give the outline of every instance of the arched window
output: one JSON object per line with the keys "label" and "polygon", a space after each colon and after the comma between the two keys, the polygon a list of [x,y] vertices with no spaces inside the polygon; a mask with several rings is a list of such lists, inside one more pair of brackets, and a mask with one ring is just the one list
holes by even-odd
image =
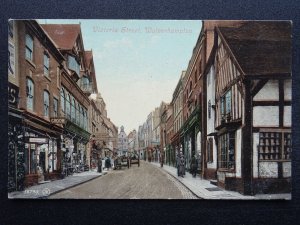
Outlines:
{"label": "arched window", "polygon": [[61,99],[61,108],[62,112],[65,112],[65,92],[63,88],[62,88],[60,92],[61,96],[60,94],[61,98],[60,101]]}
{"label": "arched window", "polygon": [[33,81],[29,78],[28,77],[26,83],[27,83],[26,87],[27,101],[27,109],[32,110],[33,110],[34,96],[34,85]]}
{"label": "arched window", "polygon": [[49,116],[49,103],[50,99],[49,101],[50,96],[48,91],[44,90],[43,98],[44,112],[44,116],[50,117]]}

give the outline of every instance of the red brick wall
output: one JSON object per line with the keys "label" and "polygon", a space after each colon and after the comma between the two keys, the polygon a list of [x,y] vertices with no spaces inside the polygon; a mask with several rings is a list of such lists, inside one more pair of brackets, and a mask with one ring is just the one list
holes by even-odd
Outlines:
{"label": "red brick wall", "polygon": [[[59,64],[49,50],[50,62],[49,77],[44,76],[44,51],[47,50],[47,47],[41,43],[35,35],[34,32],[30,32],[30,29],[26,27],[24,23],[21,20],[19,23],[19,43],[18,47],[19,49],[18,53],[19,65],[20,89],[20,108],[27,109],[26,84],[26,78],[29,77],[33,80],[34,84],[34,96],[33,111],[32,113],[44,119],[49,120],[49,118],[44,117],[43,112],[44,103],[43,102],[43,93],[45,89],[50,93],[49,111],[50,117],[53,110],[53,97],[56,97],[59,101],[59,87],[57,84],[57,68]],[[33,57],[32,61],[28,61],[25,57],[25,35],[28,31],[33,38]]]}

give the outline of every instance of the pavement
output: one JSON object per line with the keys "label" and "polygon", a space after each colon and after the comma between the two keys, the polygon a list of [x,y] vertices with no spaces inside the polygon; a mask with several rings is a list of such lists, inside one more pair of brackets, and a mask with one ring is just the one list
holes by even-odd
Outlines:
{"label": "pavement", "polygon": [[17,191],[8,193],[8,198],[11,199],[41,199],[46,198],[49,196],[57,193],[64,190],[84,183],[90,181],[107,173],[107,171],[103,171],[103,173],[99,173],[95,171],[86,171],[79,173],[75,173],[71,176],[69,176],[63,179],[47,182],[26,188],[24,191]]}
{"label": "pavement", "polygon": [[[291,200],[291,193],[275,194],[258,194],[254,196],[246,196],[241,194],[237,192],[229,191],[225,190],[210,183],[210,181],[203,179],[198,175],[194,178],[188,171],[184,177],[184,178],[177,176],[177,170],[175,167],[164,165],[161,169],[170,174],[186,187],[194,194],[199,198],[204,199],[222,199],[245,200],[271,200],[275,199],[286,200]],[[160,164],[155,162],[150,163],[160,168]]]}
{"label": "pavement", "polygon": [[[159,163],[151,162],[151,164],[159,168],[170,175],[182,184],[196,196],[201,199],[222,199],[245,200],[271,200],[275,199],[286,200],[291,200],[291,193],[277,194],[260,194],[253,196],[245,196],[237,192],[229,191],[225,190],[210,183],[210,181],[203,179],[198,175],[195,179],[188,171],[183,178],[177,176],[177,169],[171,166],[165,165],[161,168]],[[103,171],[103,173],[98,173],[95,171],[85,171],[87,172],[76,173],[63,179],[44,183],[34,186],[27,188],[23,191],[19,191],[13,192],[8,193],[8,199],[43,199],[49,197],[49,196],[92,180],[98,177],[105,175],[108,171]]]}

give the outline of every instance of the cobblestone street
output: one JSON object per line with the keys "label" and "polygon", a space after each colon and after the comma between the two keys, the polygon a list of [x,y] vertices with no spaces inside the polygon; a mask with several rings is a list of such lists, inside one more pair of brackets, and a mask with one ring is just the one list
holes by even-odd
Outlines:
{"label": "cobblestone street", "polygon": [[141,161],[141,166],[133,165],[130,169],[124,168],[121,170],[110,171],[105,175],[83,184],[63,191],[50,196],[49,198],[63,198],[86,199],[90,198],[111,199],[188,199],[197,199],[197,197],[184,186],[169,174],[155,166]]}

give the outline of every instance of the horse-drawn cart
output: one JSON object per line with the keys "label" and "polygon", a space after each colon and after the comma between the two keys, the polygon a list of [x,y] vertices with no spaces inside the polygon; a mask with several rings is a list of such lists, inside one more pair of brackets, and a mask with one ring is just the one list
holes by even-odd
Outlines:
{"label": "horse-drawn cart", "polygon": [[139,155],[135,153],[131,153],[131,154],[129,158],[130,162],[130,166],[134,164],[137,164],[139,168],[140,164],[140,160]]}
{"label": "horse-drawn cart", "polygon": [[118,156],[115,160],[115,168],[118,169],[122,169],[122,167],[126,167],[129,168],[129,159],[127,157],[123,156],[119,157]]}

